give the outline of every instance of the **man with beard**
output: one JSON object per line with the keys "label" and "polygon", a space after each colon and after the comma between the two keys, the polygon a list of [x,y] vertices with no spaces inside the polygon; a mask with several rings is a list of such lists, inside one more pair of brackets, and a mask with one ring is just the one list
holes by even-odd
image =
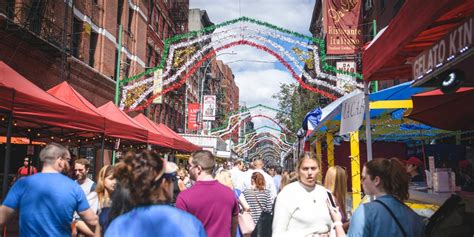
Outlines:
{"label": "man with beard", "polygon": [[[74,174],[76,178],[76,183],[78,183],[84,192],[90,207],[94,213],[97,213],[98,208],[99,204],[98,197],[96,190],[96,184],[94,181],[87,177],[90,168],[90,164],[89,160],[81,158],[83,159],[78,159],[74,161]],[[88,228],[85,222],[81,220],[77,212],[74,216],[75,224],[78,234],[82,234],[88,236],[93,236],[94,232]]]}
{"label": "man with beard", "polygon": [[40,153],[40,159],[44,163],[42,172],[19,180],[14,185],[10,190],[0,208],[0,227],[3,227],[16,211],[19,211],[20,227],[20,236],[62,236],[67,237],[71,236],[71,224],[74,211],[77,211],[82,220],[93,229],[97,223],[97,217],[90,208],[84,193],[79,185],[62,173],[67,173],[69,169],[70,153],[64,146],[56,143],[51,143],[44,148]]}

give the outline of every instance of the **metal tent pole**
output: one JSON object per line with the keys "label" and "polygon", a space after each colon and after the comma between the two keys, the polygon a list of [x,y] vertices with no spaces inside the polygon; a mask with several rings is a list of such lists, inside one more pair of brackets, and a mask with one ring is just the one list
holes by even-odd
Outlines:
{"label": "metal tent pole", "polygon": [[8,176],[10,163],[11,155],[11,140],[12,132],[13,120],[13,116],[12,112],[8,112],[8,121],[6,139],[5,159],[4,164],[4,170],[2,188],[2,198],[5,199],[7,193],[8,185]]}

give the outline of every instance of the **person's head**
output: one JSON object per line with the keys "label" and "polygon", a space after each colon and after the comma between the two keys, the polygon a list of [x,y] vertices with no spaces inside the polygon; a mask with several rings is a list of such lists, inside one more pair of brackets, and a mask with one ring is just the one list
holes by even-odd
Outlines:
{"label": "person's head", "polygon": [[422,165],[422,161],[416,157],[410,157],[406,162],[406,169],[407,173],[417,172],[418,167],[421,167]]}
{"label": "person's head", "polygon": [[69,170],[69,162],[71,158],[69,151],[63,146],[57,143],[50,143],[43,148],[40,153],[40,159],[42,163],[43,161],[45,168],[50,167],[59,172],[66,174]]}
{"label": "person's head", "polygon": [[[140,153],[136,154],[130,152],[125,155],[123,160],[117,164],[114,170],[114,177],[116,177],[122,192],[124,196],[129,195],[131,206],[148,205],[158,203],[159,199],[160,186],[163,181],[164,167],[164,162],[158,154],[152,151],[145,150]],[[114,205],[115,200],[113,200],[111,205]]]}
{"label": "person's head", "polygon": [[188,175],[188,173],[186,169],[184,168],[179,168],[177,172],[177,177],[182,180],[184,180]]}
{"label": "person's head", "polygon": [[105,165],[107,166],[102,167],[98,175],[96,191],[98,195],[99,201],[102,204],[107,203],[110,196],[115,189],[116,184],[116,180],[113,174],[114,170],[114,167],[110,165]]}
{"label": "person's head", "polygon": [[242,160],[238,160],[234,161],[234,167],[237,167],[241,172],[244,168],[244,164]]}
{"label": "person's head", "polygon": [[213,155],[210,151],[204,150],[200,151],[198,151],[193,153],[189,158],[188,163],[188,168],[190,176],[191,179],[196,181],[200,179],[201,177],[206,176],[212,175],[212,173],[216,163]]}
{"label": "person's head", "polygon": [[31,163],[29,159],[29,157],[25,157],[24,160],[23,165],[26,167]]}
{"label": "person's head", "polygon": [[317,175],[319,174],[320,170],[320,169],[318,161],[311,153],[307,152],[302,155],[299,160],[297,164],[297,174],[299,182],[306,186],[310,187],[314,187],[316,185],[317,179]]}
{"label": "person's head", "polygon": [[263,169],[264,165],[264,164],[263,160],[259,159],[258,159],[253,162],[254,168],[255,169]]}
{"label": "person's head", "polygon": [[277,175],[281,175],[282,173],[282,168],[279,166],[278,165],[275,169],[276,176]]}
{"label": "person's head", "polygon": [[331,167],[327,170],[325,178],[324,185],[328,190],[330,190],[337,200],[339,205],[342,210],[343,213],[345,213],[345,199],[347,191],[347,175],[345,169],[340,166],[335,166]]}
{"label": "person's head", "polygon": [[402,201],[407,200],[409,195],[408,192],[409,177],[403,165],[399,160],[394,158],[388,159],[379,158],[370,161],[366,163],[362,171],[362,185],[365,193],[369,195],[377,195],[384,193],[391,195]]}
{"label": "person's head", "polygon": [[281,190],[287,185],[290,183],[290,176],[288,171],[284,171],[282,175],[281,174],[280,189]]}
{"label": "person's head", "polygon": [[251,182],[254,187],[258,190],[265,190],[265,179],[263,175],[261,173],[257,172],[253,172],[251,178]]}
{"label": "person's head", "polygon": [[466,173],[470,173],[472,170],[472,165],[470,161],[468,160],[460,160],[458,163],[458,168],[461,172]]}
{"label": "person's head", "polygon": [[229,172],[225,170],[222,170],[218,173],[217,173],[215,178],[222,184],[232,189],[232,190],[234,189],[232,181],[230,172]]}
{"label": "person's head", "polygon": [[74,172],[76,179],[80,181],[84,181],[87,177],[88,171],[89,173],[90,164],[89,160],[83,158],[75,160],[74,165]]}
{"label": "person's head", "polygon": [[269,169],[268,167],[268,174],[273,177],[274,176],[276,175],[275,170],[275,168],[274,167],[270,167]]}

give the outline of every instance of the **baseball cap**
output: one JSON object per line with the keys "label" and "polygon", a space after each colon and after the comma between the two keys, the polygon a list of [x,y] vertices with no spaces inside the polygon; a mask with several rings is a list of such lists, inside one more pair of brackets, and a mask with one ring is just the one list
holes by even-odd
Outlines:
{"label": "baseball cap", "polygon": [[472,163],[468,160],[460,160],[458,163],[459,170],[460,169],[464,169],[470,166],[471,164]]}
{"label": "baseball cap", "polygon": [[412,156],[414,157],[410,157],[407,161],[406,164],[410,164],[420,167],[418,166],[422,166],[422,161],[416,157]]}

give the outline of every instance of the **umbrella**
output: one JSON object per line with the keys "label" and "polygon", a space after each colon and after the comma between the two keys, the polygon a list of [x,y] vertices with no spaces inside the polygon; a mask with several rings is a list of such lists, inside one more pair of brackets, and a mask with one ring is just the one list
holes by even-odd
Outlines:
{"label": "umbrella", "polygon": [[457,90],[455,93],[445,94],[439,89],[419,94],[412,96],[413,104],[413,110],[407,117],[411,119],[434,127],[452,131],[463,130],[474,130],[474,110],[473,106],[474,98],[474,88],[469,88],[465,87]]}

